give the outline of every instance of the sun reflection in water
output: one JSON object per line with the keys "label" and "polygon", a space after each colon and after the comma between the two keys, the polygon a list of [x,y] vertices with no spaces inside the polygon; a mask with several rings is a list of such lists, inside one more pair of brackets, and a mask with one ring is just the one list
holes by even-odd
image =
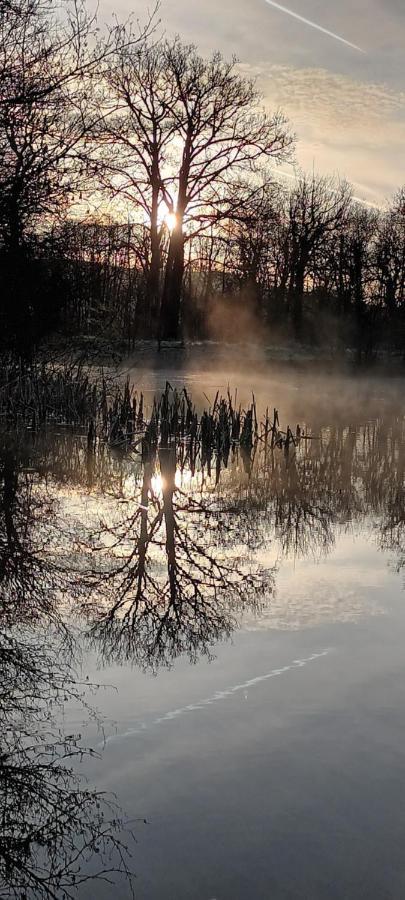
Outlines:
{"label": "sun reflection in water", "polygon": [[155,473],[151,478],[151,489],[154,496],[160,496],[163,492],[164,483],[162,477],[159,473]]}
{"label": "sun reflection in water", "polygon": [[[174,482],[176,488],[184,490],[190,486],[193,478],[192,472],[188,469],[180,470],[182,469],[177,469],[175,473]],[[166,483],[161,473],[155,472],[151,478],[151,491],[154,497],[162,496]]]}

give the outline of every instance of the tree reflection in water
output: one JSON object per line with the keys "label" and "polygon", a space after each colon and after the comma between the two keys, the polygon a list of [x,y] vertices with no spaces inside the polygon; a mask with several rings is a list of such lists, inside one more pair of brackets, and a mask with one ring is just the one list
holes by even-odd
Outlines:
{"label": "tree reflection in water", "polygon": [[176,448],[161,448],[145,461],[140,485],[129,505],[131,509],[122,522],[101,530],[99,538],[108,537],[101,555],[105,563],[89,577],[89,584],[93,583],[93,639],[101,644],[104,658],[129,658],[145,668],[170,663],[180,653],[187,653],[193,662],[199,653],[209,653],[210,647],[225,636],[229,636],[236,625],[236,613],[246,606],[259,610],[263,597],[271,593],[273,573],[257,564],[240,533],[238,519],[223,508],[216,494],[205,490],[182,489],[176,478],[177,466]]}
{"label": "tree reflection in water", "polygon": [[405,424],[395,417],[358,426],[326,426],[287,451],[278,451],[259,437],[248,451],[236,445],[208,460],[202,455],[191,467],[183,446],[156,447],[144,462],[135,490],[131,487],[125,519],[100,527],[97,565],[86,585],[93,588],[91,635],[104,660],[130,660],[144,667],[155,668],[186,652],[192,660],[232,632],[242,611],[250,608],[259,613],[264,603],[270,604],[276,567],[264,568],[257,563],[270,543],[276,560],[288,555],[322,557],[332,549],[338,529],[352,529],[371,517],[382,549],[399,547],[404,520],[402,503]]}
{"label": "tree reflection in water", "polygon": [[83,785],[74,762],[88,752],[81,746],[80,735],[65,735],[61,727],[61,712],[68,701],[80,703],[88,717],[93,714],[86,701],[87,690],[78,683],[73,667],[72,642],[68,626],[61,617],[59,598],[63,583],[63,573],[53,562],[49,551],[51,504],[45,490],[40,487],[34,474],[21,471],[21,461],[16,447],[0,452],[0,794],[1,816],[0,843],[0,896],[22,898],[69,898],[75,896],[80,885],[92,878],[110,878],[119,873],[130,878],[126,859],[127,851],[122,839],[120,813],[114,801]]}
{"label": "tree reflection in water", "polygon": [[[72,897],[81,880],[116,866],[126,870],[124,847],[120,844],[119,815],[93,791],[85,789],[75,773],[75,758],[83,753],[78,735],[65,736],[59,732],[60,711],[68,698],[85,703],[84,693],[74,674],[72,638],[67,600],[83,612],[82,629],[104,661],[127,660],[150,670],[169,664],[181,653],[195,661],[201,653],[210,654],[218,641],[231,635],[245,609],[259,611],[271,601],[276,569],[258,564],[270,544],[274,560],[293,555],[321,557],[331,550],[338,529],[352,529],[365,521],[382,549],[395,552],[401,566],[405,557],[404,479],[405,463],[405,421],[394,412],[365,423],[319,425],[287,451],[275,448],[259,431],[250,447],[232,441],[192,458],[185,442],[151,441],[140,456],[100,444],[89,448],[85,437],[65,431],[37,435],[22,446],[3,446],[0,455],[0,785],[2,805],[0,896]],[[73,493],[76,505],[75,527],[62,530],[58,508],[51,495],[67,502]],[[90,500],[100,507],[92,522],[88,514]],[[114,863],[96,864],[111,853]]]}

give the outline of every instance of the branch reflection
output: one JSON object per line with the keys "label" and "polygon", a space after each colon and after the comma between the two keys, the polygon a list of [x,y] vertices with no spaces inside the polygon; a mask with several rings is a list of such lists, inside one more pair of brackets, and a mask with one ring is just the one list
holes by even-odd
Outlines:
{"label": "branch reflection", "polygon": [[80,707],[86,720],[95,714],[87,702],[88,686],[80,684],[74,668],[73,642],[68,623],[63,620],[60,601],[63,584],[63,571],[55,562],[50,544],[55,508],[37,474],[24,468],[18,445],[0,448],[0,793],[1,817],[0,842],[0,896],[22,898],[70,898],[76,896],[79,887],[89,880],[117,876],[130,877],[119,809],[114,801],[83,784],[76,763],[92,752],[84,748],[80,734],[64,734],[62,713],[68,702]]}
{"label": "branch reflection", "polygon": [[198,455],[186,441],[163,441],[150,432],[141,453],[113,448],[99,440],[89,445],[85,434],[74,434],[68,429],[50,430],[3,443],[0,448],[0,784],[2,810],[0,896],[72,897],[81,880],[104,872],[111,851],[116,869],[127,867],[119,830],[119,814],[93,791],[84,789],[76,773],[75,758],[86,752],[78,735],[64,735],[60,715],[67,700],[82,704],[85,718],[93,714],[74,670],[72,619],[105,662],[125,660],[152,671],[171,664],[181,653],[195,662],[201,654],[213,655],[216,643],[231,636],[247,610],[258,615],[272,606],[278,566],[283,557],[323,557],[330,552],[339,532],[364,529],[383,551],[393,552],[400,568],[405,561],[405,514],[404,510],[405,426],[403,418],[389,411],[368,422],[307,425],[283,449],[264,432],[251,427],[252,441],[218,441]]}

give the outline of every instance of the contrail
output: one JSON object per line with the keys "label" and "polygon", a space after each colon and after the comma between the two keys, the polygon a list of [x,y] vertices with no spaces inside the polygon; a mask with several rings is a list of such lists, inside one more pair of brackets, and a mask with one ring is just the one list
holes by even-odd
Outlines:
{"label": "contrail", "polygon": [[313,652],[309,657],[294,659],[291,663],[271,671],[225,689],[216,691],[213,695],[209,697],[183,707],[180,707],[165,713],[149,723],[141,722],[134,727],[122,732],[107,736],[104,741],[98,744],[98,748],[103,748],[108,744],[119,740],[137,735],[147,730],[151,727],[176,719],[188,713],[198,711],[224,700],[268,680],[282,675],[295,669],[301,668],[314,661],[327,656],[332,651],[332,647]]}
{"label": "contrail", "polygon": [[340,36],[328,30],[316,23],[281,5],[273,0],[264,0],[267,4],[305,24],[342,43],[359,52],[366,53],[363,49]]}

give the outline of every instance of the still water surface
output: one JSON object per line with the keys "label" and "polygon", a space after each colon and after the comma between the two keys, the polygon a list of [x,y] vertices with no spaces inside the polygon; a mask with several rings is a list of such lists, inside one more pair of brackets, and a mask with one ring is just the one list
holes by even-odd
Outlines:
{"label": "still water surface", "polygon": [[[102,755],[85,763],[90,782],[116,794],[135,830],[135,895],[141,900],[331,900],[401,900],[405,895],[405,743],[405,618],[402,567],[405,563],[405,426],[402,379],[355,379],[276,368],[256,375],[219,371],[132,372],[137,387],[153,392],[169,377],[172,384],[186,384],[196,401],[231,386],[244,399],[254,389],[259,407],[278,405],[283,423],[301,423],[311,437],[290,451],[257,449],[250,462],[231,450],[226,465],[192,472],[169,452],[144,465],[137,456],[107,451],[89,461],[83,438],[61,433],[37,438],[23,465],[50,483],[68,536],[58,550],[64,557],[74,550],[83,568],[90,535],[99,563],[83,621],[84,677],[108,685],[95,701],[105,717],[105,741],[91,724],[86,738]],[[126,898],[126,886],[83,886],[81,898]],[[74,707],[68,713],[68,728],[83,727]],[[124,575],[118,563],[133,553]]]}

